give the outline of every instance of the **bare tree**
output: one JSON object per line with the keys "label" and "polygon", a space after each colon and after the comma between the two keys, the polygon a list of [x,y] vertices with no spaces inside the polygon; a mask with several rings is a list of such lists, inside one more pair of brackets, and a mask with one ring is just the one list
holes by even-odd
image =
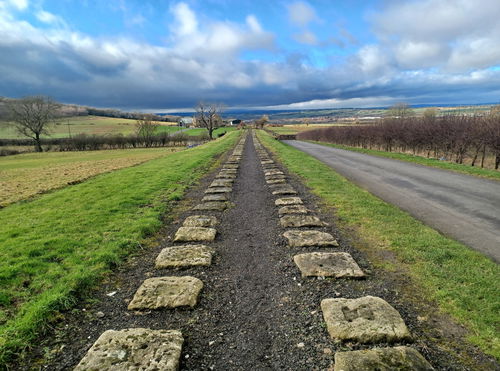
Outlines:
{"label": "bare tree", "polygon": [[41,135],[45,135],[49,133],[48,128],[54,121],[60,107],[59,103],[55,102],[52,98],[44,96],[30,96],[18,100],[14,100],[8,103],[11,119],[16,127],[17,131],[21,134],[34,140],[35,144],[35,151],[39,152],[43,151],[41,144]]}
{"label": "bare tree", "polygon": [[157,122],[154,121],[156,115],[148,114],[144,114],[141,118],[136,120],[136,134],[144,143],[146,147],[150,147],[152,145],[155,133],[159,126]]}
{"label": "bare tree", "polygon": [[264,125],[268,123],[269,119],[268,115],[262,115],[260,118],[255,121],[255,127],[261,129],[265,126]]}
{"label": "bare tree", "polygon": [[195,108],[196,112],[196,122],[200,127],[207,128],[210,139],[213,139],[213,131],[224,124],[220,115],[223,110],[223,104],[213,103],[199,102]]}
{"label": "bare tree", "polygon": [[401,119],[405,119],[409,117],[414,116],[414,112],[411,108],[407,103],[396,103],[387,110],[386,116],[388,117]]}

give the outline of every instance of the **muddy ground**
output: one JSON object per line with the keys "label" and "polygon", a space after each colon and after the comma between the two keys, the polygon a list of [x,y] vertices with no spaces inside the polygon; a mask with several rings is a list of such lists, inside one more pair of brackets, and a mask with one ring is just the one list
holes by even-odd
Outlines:
{"label": "muddy ground", "polygon": [[[369,262],[365,253],[352,247],[350,241],[356,241],[356,236],[340,232],[335,226],[335,216],[324,211],[320,213],[317,207],[317,201],[296,178],[290,178],[291,185],[298,191],[306,206],[330,224],[325,230],[337,237],[340,244],[339,251],[349,252],[368,275],[364,280],[303,279],[292,260],[294,254],[304,252],[303,248],[288,248],[281,236],[283,230],[279,225],[275,198],[268,189],[250,134],[248,135],[239,172],[231,196],[234,206],[223,213],[215,212],[205,213],[219,217],[218,235],[214,243],[208,244],[217,251],[211,267],[193,268],[176,271],[154,269],[154,260],[162,248],[171,245],[171,238],[186,216],[198,214],[187,210],[201,199],[204,191],[215,175],[215,171],[207,175],[196,188],[192,189],[177,210],[177,220],[164,226],[154,247],[144,249],[133,257],[108,279],[94,295],[95,299],[82,302],[73,311],[63,314],[52,330],[39,340],[23,361],[12,368],[22,370],[42,369],[53,370],[68,370],[75,366],[104,330],[137,327],[156,329],[180,329],[185,339],[181,362],[181,370],[327,370],[331,365],[335,351],[368,348],[355,344],[334,344],[328,336],[319,305],[321,300],[328,297],[354,298],[366,295],[380,296],[394,306],[401,314],[414,336],[414,340],[406,343],[419,350],[437,370],[500,369],[497,363],[463,341],[466,331],[444,316],[429,315],[436,312],[432,303],[412,300],[412,284],[403,272],[388,272],[376,269]],[[204,285],[199,304],[193,309],[185,309],[132,312],[126,306],[144,278],[166,275],[192,275],[201,279]]]}

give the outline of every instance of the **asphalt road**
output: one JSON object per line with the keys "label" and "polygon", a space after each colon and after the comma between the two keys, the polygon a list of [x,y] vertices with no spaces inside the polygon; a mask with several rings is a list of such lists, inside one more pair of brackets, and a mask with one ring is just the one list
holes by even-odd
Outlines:
{"label": "asphalt road", "polygon": [[488,256],[498,263],[500,259],[500,182],[452,172],[410,163],[363,154],[301,141],[285,141],[286,143],[311,155],[323,162],[348,179],[382,199],[395,205],[408,212],[415,217],[444,234],[455,239]]}

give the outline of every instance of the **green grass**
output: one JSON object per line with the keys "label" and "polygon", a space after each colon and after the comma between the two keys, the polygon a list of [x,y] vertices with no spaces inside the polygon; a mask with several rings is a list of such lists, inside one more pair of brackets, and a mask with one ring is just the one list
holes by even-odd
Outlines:
{"label": "green grass", "polygon": [[[121,134],[128,135],[134,133],[136,126],[136,120],[130,119],[117,118],[97,116],[77,116],[58,119],[58,124],[50,125],[49,129],[50,133],[50,137],[55,138],[67,137],[71,134],[73,136],[80,134],[96,135],[115,134]],[[12,125],[4,121],[0,121],[0,138],[7,139],[23,138]],[[159,127],[158,132],[167,132],[171,133],[181,129],[177,126],[168,126],[163,124]]]}
{"label": "green grass", "polygon": [[407,268],[416,284],[428,298],[437,302],[442,310],[450,314],[470,330],[469,340],[480,347],[483,351],[500,359],[500,345],[498,337],[499,314],[500,270],[497,264],[480,254],[458,242],[443,236],[433,229],[426,226],[398,208],[386,203],[350,182],[316,159],[292,147],[275,140],[269,134],[259,131],[259,136],[265,145],[273,151],[290,171],[300,176],[308,187],[323,200],[327,207],[333,208],[345,228],[355,228],[363,240],[373,242],[372,249],[389,249],[396,253],[398,264]]}
{"label": "green grass", "polygon": [[496,170],[470,166],[464,164],[460,164],[444,161],[440,161],[436,159],[430,159],[420,156],[376,150],[353,147],[317,141],[309,141],[312,143],[358,152],[376,156],[394,159],[438,168],[457,172],[472,175],[483,177],[496,180],[500,180],[500,171]]}
{"label": "green grass", "polygon": [[2,261],[0,268],[0,367],[12,356],[27,346],[49,321],[55,311],[71,307],[79,296],[83,294],[131,252],[139,247],[144,238],[156,232],[162,224],[162,218],[172,205],[171,201],[179,200],[187,188],[206,172],[217,156],[234,145],[239,134],[233,133],[213,142],[191,149],[174,153],[136,166],[97,176],[85,182],[44,195],[30,202],[20,202],[0,209],[0,254]]}

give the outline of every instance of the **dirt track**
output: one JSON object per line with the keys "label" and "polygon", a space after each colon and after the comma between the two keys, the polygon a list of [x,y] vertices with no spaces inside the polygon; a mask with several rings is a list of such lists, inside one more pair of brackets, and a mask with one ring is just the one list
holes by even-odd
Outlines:
{"label": "dirt track", "polygon": [[[494,369],[496,364],[475,350],[461,343],[464,330],[441,317],[422,322],[417,319],[424,304],[417,308],[406,300],[401,288],[411,286],[406,277],[373,269],[362,254],[351,247],[334,226],[335,220],[331,215],[315,213],[333,226],[322,228],[337,237],[340,247],[335,250],[349,252],[368,275],[365,280],[303,279],[291,258],[305,249],[287,247],[281,235],[284,231],[278,224],[278,216],[272,195],[264,180],[264,175],[249,134],[245,147],[239,174],[234,184],[231,200],[235,206],[223,213],[210,212],[220,219],[217,239],[210,245],[216,252],[212,266],[175,271],[154,269],[153,261],[161,248],[170,244],[171,237],[186,216],[198,214],[192,211],[183,212],[176,223],[167,226],[163,232],[166,237],[156,248],[144,250],[107,282],[97,295],[98,301],[85,303],[61,320],[52,334],[41,342],[21,369],[37,368],[38,360],[44,353],[49,354],[48,360],[42,362],[45,369],[64,370],[73,368],[104,330],[137,327],[156,329],[180,329],[185,339],[181,361],[181,370],[324,370],[330,367],[335,351],[370,348],[365,345],[333,343],[326,331],[319,305],[322,298],[333,297],[355,298],[365,295],[379,296],[399,310],[415,339],[405,343],[420,351],[438,370],[463,370],[470,369],[459,358],[442,348],[443,344],[452,344],[457,352],[467,353],[486,369]],[[172,275],[192,275],[201,279],[205,284],[198,306],[193,309],[160,310],[141,312],[127,311],[127,305],[138,286],[146,277]],[[299,182],[292,178],[289,183],[297,190],[309,209],[316,210],[315,200]],[[206,186],[214,177],[210,173],[200,187],[188,194],[188,199],[200,200]]]}

